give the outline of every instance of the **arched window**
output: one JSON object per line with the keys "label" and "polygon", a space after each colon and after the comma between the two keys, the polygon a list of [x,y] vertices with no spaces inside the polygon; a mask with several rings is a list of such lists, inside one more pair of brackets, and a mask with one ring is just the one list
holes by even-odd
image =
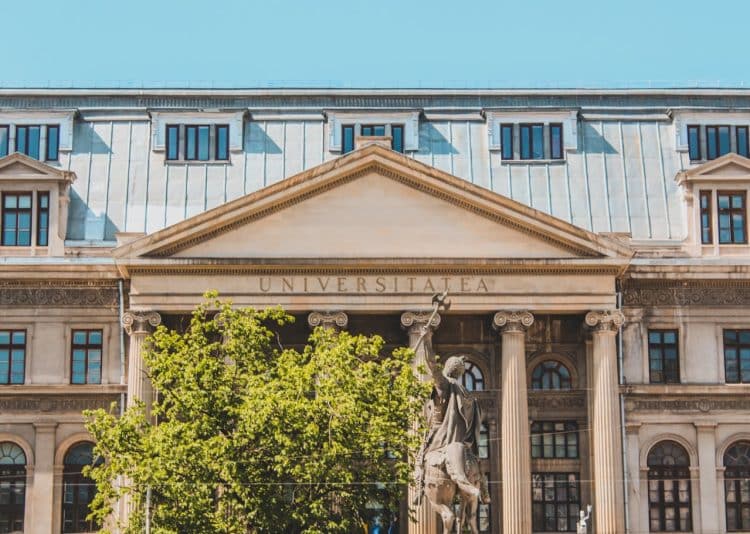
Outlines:
{"label": "arched window", "polygon": [[750,441],[741,441],[732,445],[724,455],[725,477],[725,502],[727,531],[745,531],[750,529]]}
{"label": "arched window", "polygon": [[4,533],[13,532],[24,532],[24,520],[26,477],[26,457],[22,449],[17,445],[11,442],[1,442],[0,447],[0,532]]}
{"label": "arched window", "polygon": [[93,463],[93,447],[91,443],[84,442],[75,445],[67,453],[64,458],[63,481],[63,496],[62,511],[63,533],[74,533],[95,531],[99,527],[93,522],[86,519],[89,513],[89,506],[93,499],[96,491],[96,487],[93,481],[82,473],[84,467]]}
{"label": "arched window", "polygon": [[689,456],[683,447],[675,441],[666,440],[660,442],[653,447],[647,456],[649,500],[649,527],[651,532],[673,532],[692,531]]}
{"label": "arched window", "polygon": [[480,459],[485,459],[489,458],[489,430],[486,424],[482,423],[480,427],[479,439],[478,446],[478,455]]}
{"label": "arched window", "polygon": [[473,363],[467,360],[465,363],[465,371],[463,375],[463,386],[469,391],[484,391],[484,378],[481,369]]}
{"label": "arched window", "polygon": [[571,389],[571,377],[570,372],[566,366],[557,361],[551,360],[541,363],[532,371],[532,390],[566,390]]}

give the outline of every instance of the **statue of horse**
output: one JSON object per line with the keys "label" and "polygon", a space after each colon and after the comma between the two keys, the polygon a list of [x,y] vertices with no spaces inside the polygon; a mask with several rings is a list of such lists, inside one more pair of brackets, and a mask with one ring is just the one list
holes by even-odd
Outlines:
{"label": "statue of horse", "polygon": [[[447,468],[445,460],[445,453],[450,451],[437,450],[428,452],[424,458],[425,471],[424,476],[424,493],[434,510],[441,515],[443,526],[443,533],[448,534],[456,533],[461,534],[466,526],[472,534],[479,534],[477,515],[478,507],[481,497],[487,498],[487,488],[482,488],[483,479],[478,460],[475,454],[461,443],[450,443],[446,448],[459,448],[463,451],[453,451],[459,454],[463,453],[465,478],[472,485],[467,488],[465,483],[457,483]],[[454,499],[458,493],[459,505],[458,522],[453,507]]]}

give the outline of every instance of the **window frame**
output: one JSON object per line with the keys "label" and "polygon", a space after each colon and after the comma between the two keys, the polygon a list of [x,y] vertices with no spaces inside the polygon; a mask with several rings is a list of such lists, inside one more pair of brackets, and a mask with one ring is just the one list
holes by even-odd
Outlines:
{"label": "window frame", "polygon": [[[104,328],[71,328],[70,353],[70,385],[98,385],[102,384],[104,368]],[[83,382],[74,381],[76,376],[74,369],[74,350],[83,350],[85,355],[84,363],[85,373]],[[91,350],[98,349],[100,353],[99,366],[99,381],[94,381],[90,380],[90,359],[89,354]],[[75,336],[77,332],[86,332],[86,342],[83,344],[76,343]],[[98,344],[91,343],[90,340],[91,333],[99,332],[102,341]]]}
{"label": "window frame", "polygon": [[[352,152],[355,148],[356,133],[354,124],[341,124],[342,131],[341,150],[342,155]],[[347,149],[347,132],[351,133],[351,139],[350,148]]]}
{"label": "window frame", "polygon": [[[228,161],[230,152],[229,145],[229,124],[214,124],[214,157],[215,161]],[[225,132],[225,143],[224,154],[220,156],[220,145],[219,140],[220,130]],[[209,145],[210,143],[210,137],[209,139]]]}
{"label": "window frame", "polygon": [[[405,125],[401,124],[390,124],[391,134],[391,147],[395,152],[404,153],[404,147]],[[397,148],[396,143],[396,137],[394,133],[394,129],[400,130],[400,147]]]}
{"label": "window frame", "polygon": [[[712,208],[713,204],[713,190],[699,190],[699,208],[701,245],[713,245],[713,212]],[[704,240],[704,228],[708,233],[707,240]],[[707,199],[706,207],[703,206],[703,198]],[[707,226],[703,225],[704,218],[704,214],[707,221]]]}
{"label": "window frame", "polygon": [[[573,375],[569,367],[562,361],[555,359],[547,359],[538,362],[531,370],[530,375],[530,391],[568,391],[573,389]],[[568,375],[567,378],[560,376],[560,387],[556,388],[552,387],[548,388],[543,387],[544,385],[544,378],[548,371],[551,372],[555,372],[560,375],[559,371],[560,367],[564,368]],[[542,373],[539,379],[539,388],[535,387],[535,379],[534,374],[538,368],[542,368]],[[552,363],[557,364],[554,369],[550,368],[545,364]],[[569,385],[566,388],[563,384],[566,379]]]}
{"label": "window frame", "polygon": [[[750,130],[748,126],[737,125],[735,128],[735,153],[743,157],[747,157],[750,156]],[[740,131],[744,131],[745,142],[743,143],[740,142]],[[744,154],[740,152],[740,148],[742,145],[744,148]]]}
{"label": "window frame", "polygon": [[[717,188],[715,201],[716,203],[716,222],[717,226],[716,230],[718,245],[744,245],[748,244],[747,227],[747,192],[744,190],[718,190]],[[727,242],[721,240],[721,223],[720,223],[722,212],[728,213],[730,221],[729,229],[731,237],[731,241]],[[740,211],[742,218],[742,223],[743,241],[735,241],[735,229],[732,223],[732,215]],[[731,196],[741,196],[743,205],[742,208],[731,208]],[[727,196],[730,198],[729,203],[729,208],[722,209],[719,204],[721,196]]]}
{"label": "window frame", "polygon": [[[544,134],[544,123],[533,122],[535,123],[519,123],[519,158],[523,161],[537,161],[545,159]],[[534,133],[534,127],[542,128],[542,138],[541,157],[534,157],[535,150]],[[529,135],[529,146],[528,157],[524,157],[523,135],[524,129],[528,129]]]}
{"label": "window frame", "polygon": [[[531,496],[532,518],[532,531],[537,532],[574,532],[579,516],[578,512],[581,508],[581,487],[580,472],[569,471],[561,472],[540,471],[531,473]],[[541,516],[543,524],[546,516],[544,512],[546,505],[552,505],[555,511],[555,526],[550,528],[545,524],[540,525],[537,519],[536,508],[541,505],[542,511]],[[562,529],[558,526],[558,512],[561,506],[565,506],[567,510],[566,519],[566,528]],[[547,501],[545,493],[547,478],[551,478],[554,498]],[[558,486],[563,484],[568,487],[565,494],[569,497],[565,500],[558,500],[559,493]],[[541,483],[542,500],[536,499],[535,492],[539,477],[541,477]],[[574,477],[574,484],[577,500],[570,499],[571,476]],[[564,481],[559,481],[558,477],[565,477]]]}
{"label": "window frame", "polygon": [[[560,160],[564,159],[564,148],[563,127],[562,123],[549,123],[549,137],[550,153],[549,155],[551,160]],[[559,129],[559,143],[557,147],[559,151],[557,156],[555,150],[556,146],[553,140],[553,129]]]}
{"label": "window frame", "polygon": [[[747,481],[750,485],[750,462],[742,464],[728,465],[728,455],[735,447],[742,446],[746,448],[750,448],[750,442],[746,439],[739,439],[730,444],[726,449],[722,458],[722,465],[724,468],[724,497],[725,517],[727,532],[745,532],[750,529],[750,521],[745,522],[742,518],[742,509],[750,509],[750,500],[743,500],[741,488],[743,481]],[[730,525],[729,510],[734,508],[737,523],[734,525]],[[733,503],[729,503],[730,485],[733,486],[730,491],[736,496]]]}
{"label": "window frame", "polygon": [[[181,129],[179,124],[167,124],[165,127],[165,161],[180,161],[180,131]],[[176,131],[174,151],[174,157],[170,157],[171,148],[172,148],[170,141],[170,131]]]}
{"label": "window frame", "polygon": [[[567,420],[562,421],[558,420],[536,420],[531,423],[529,433],[530,438],[531,456],[532,460],[580,460],[580,440],[579,429],[577,421]],[[545,443],[545,436],[551,436],[552,455],[548,455],[544,452],[547,447],[547,443]],[[558,447],[564,448],[564,456],[557,455]],[[575,455],[571,456],[570,453],[571,447],[575,447]],[[534,453],[535,446],[539,448],[540,454],[536,455]],[[559,432],[555,427],[562,424],[563,430]],[[535,444],[534,436],[539,436],[538,443]]]}
{"label": "window frame", "polygon": [[[648,357],[649,379],[649,384],[677,384],[681,383],[680,367],[680,334],[679,329],[673,328],[649,328],[647,331],[647,343]],[[653,359],[651,353],[652,349],[656,349],[660,351],[661,372],[662,376],[659,381],[654,378],[654,370],[652,366]],[[674,345],[675,352],[673,376],[667,376],[667,371],[665,350]],[[674,335],[675,343],[665,343],[664,338],[667,333]],[[658,334],[660,337],[660,343],[652,343],[651,334]]]}
{"label": "window frame", "polygon": [[[9,340],[9,344],[0,344],[0,350],[8,350],[8,371],[5,377],[0,376],[0,386],[11,385],[22,385],[25,383],[27,358],[28,353],[27,348],[28,336],[28,330],[21,328],[0,328],[0,332],[8,332]],[[14,350],[18,350],[22,350],[22,372],[20,381],[13,381],[13,364],[15,361],[13,354]],[[13,335],[19,333],[23,333],[23,344],[13,343]]]}
{"label": "window frame", "polygon": [[[211,124],[186,124],[184,127],[184,160],[188,162],[198,162],[203,163],[211,161]],[[205,158],[200,158],[202,145],[200,138],[201,130],[205,128],[208,133],[206,141],[207,145],[205,148]],[[191,131],[195,131],[194,148],[194,156],[190,157],[188,152],[189,148],[189,136]]]}
{"label": "window frame", "polygon": [[[0,153],[0,157],[4,157],[10,154],[10,142],[11,124],[0,124],[0,131],[4,130],[5,132],[4,151],[0,149]],[[0,144],[0,148],[3,146]]]}
{"label": "window frame", "polygon": [[[36,246],[41,247],[45,247],[49,246],[50,208],[50,193],[47,191],[36,191],[36,213],[35,217],[36,221]],[[42,200],[46,198],[46,207],[42,207]],[[42,215],[46,215],[46,224],[43,224]],[[45,238],[42,240],[42,232],[46,233]]]}
{"label": "window frame", "polygon": [[[31,247],[35,246],[34,239],[34,191],[24,190],[15,191],[14,190],[4,191],[0,195],[0,246],[7,247]],[[15,244],[8,244],[6,241],[6,235],[5,220],[6,210],[12,210],[16,215]],[[18,239],[19,231],[18,220],[21,213],[29,213],[29,244],[18,244]],[[9,196],[14,196],[19,197],[28,195],[30,198],[30,208],[6,208],[5,203],[5,199]]]}
{"label": "window frame", "polygon": [[[28,459],[24,450],[18,443],[10,440],[0,441],[0,446],[8,444],[12,447],[15,447],[23,455],[23,463],[6,463],[0,464],[0,478],[8,485],[9,499],[7,504],[0,504],[0,517],[6,511],[10,526],[11,532],[24,531],[25,527],[25,517],[27,498],[27,479],[28,475],[27,471]],[[18,496],[18,487],[22,487],[23,495],[21,502],[11,502],[13,496]]]}
{"label": "window frame", "polygon": [[[462,376],[462,384],[469,392],[476,392],[485,391],[486,382],[483,369],[477,364],[467,358],[464,363],[464,372]],[[467,376],[471,376],[472,383],[471,389],[466,382]],[[478,372],[479,376],[472,372],[474,369]],[[479,388],[475,387],[478,385],[480,386]]]}
{"label": "window frame", "polygon": [[[44,161],[49,162],[54,162],[59,160],[60,124],[45,124],[45,132],[46,132],[44,153],[45,155]],[[50,133],[53,129],[56,132],[55,137],[55,142],[54,144],[50,142]],[[54,153],[50,150],[54,147]],[[40,143],[41,145],[41,138]]]}
{"label": "window frame", "polygon": [[[702,149],[701,144],[702,138],[701,129],[701,125],[694,124],[687,126],[688,154],[690,161],[702,161]],[[693,129],[696,133],[696,140],[695,153],[697,154],[697,158],[693,158],[693,148],[690,142],[690,133]]]}
{"label": "window frame", "polygon": [[[100,463],[94,460],[93,453],[94,444],[87,441],[79,441],[69,447],[65,454],[63,461],[61,508],[60,509],[61,533],[68,533],[91,532],[98,530],[98,524],[94,521],[90,521],[86,519],[89,512],[91,503],[96,493],[96,483],[90,477],[84,476],[81,469],[87,465]],[[69,462],[68,457],[76,448],[87,444],[91,449],[92,459],[92,464],[84,464]],[[85,514],[82,508],[82,504],[80,500],[80,490],[74,490],[82,486],[93,489],[93,493],[89,493],[90,499],[85,505]],[[72,529],[66,529],[66,507],[72,514]],[[66,503],[66,490],[68,485],[73,486],[72,502]],[[84,530],[79,529],[83,526]]]}
{"label": "window frame", "polygon": [[[17,124],[15,132],[16,133],[15,142],[15,151],[23,154],[33,159],[41,161],[42,147],[42,124]],[[38,150],[36,157],[28,153],[29,141],[29,136],[31,128],[35,128],[39,131]],[[25,151],[19,149],[19,141],[20,137],[19,132],[22,128],[25,132],[24,139]]]}
{"label": "window frame", "polygon": [[[693,525],[691,476],[690,469],[690,458],[686,449],[679,443],[670,439],[664,439],[652,445],[647,456],[647,491],[649,532],[691,532]],[[664,444],[668,444],[672,447],[676,446],[680,448],[686,460],[687,465],[652,465],[651,460],[653,452]],[[666,529],[667,513],[671,509],[674,513],[674,519],[677,523],[674,529]],[[654,509],[657,513],[659,526],[657,530],[653,530],[651,526],[653,520],[651,516]],[[687,509],[687,524],[683,528],[680,513],[681,509]],[[687,495],[686,501],[680,498],[680,484],[684,484]],[[671,501],[667,497],[667,492],[671,492],[672,496]],[[653,493],[657,498],[653,500]],[[652,489],[655,484],[656,488]]]}
{"label": "window frame", "polygon": [[[510,161],[515,159],[514,154],[514,123],[501,123],[500,126],[501,152],[501,159]],[[509,143],[505,143],[505,131],[510,131],[509,139]]]}
{"label": "window frame", "polygon": [[[742,368],[742,359],[741,350],[744,349],[750,351],[750,342],[744,343],[740,341],[742,332],[746,332],[750,334],[750,329],[746,328],[724,328],[721,330],[722,352],[724,362],[724,382],[727,384],[743,384],[750,383],[750,371],[748,371],[747,379],[743,381]],[[736,351],[735,361],[737,372],[737,380],[730,380],[728,376],[727,353],[728,348],[734,348]],[[737,343],[728,343],[726,337],[727,332],[735,332]]]}

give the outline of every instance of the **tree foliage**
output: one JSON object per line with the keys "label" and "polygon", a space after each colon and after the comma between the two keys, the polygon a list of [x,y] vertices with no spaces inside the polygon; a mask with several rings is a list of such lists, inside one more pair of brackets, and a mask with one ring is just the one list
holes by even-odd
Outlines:
{"label": "tree foliage", "polygon": [[384,339],[317,328],[302,351],[280,346],[277,327],[294,320],[279,308],[259,311],[249,308],[238,309],[208,293],[206,302],[196,309],[184,334],[160,326],[146,344],[144,354],[154,388],[159,394],[149,419],[142,405],[130,408],[120,417],[102,410],[86,412],[87,426],[97,442],[96,451],[105,461],[89,471],[99,489],[92,508],[101,521],[106,519],[124,493],[128,493],[133,512],[125,533],[143,533],[146,489],[151,487],[150,513],[152,533],[234,533],[289,532],[322,533],[349,532],[359,528],[374,503],[395,511],[410,477],[409,463],[420,438],[414,430],[429,390],[412,369],[413,352],[403,348],[384,355]]}

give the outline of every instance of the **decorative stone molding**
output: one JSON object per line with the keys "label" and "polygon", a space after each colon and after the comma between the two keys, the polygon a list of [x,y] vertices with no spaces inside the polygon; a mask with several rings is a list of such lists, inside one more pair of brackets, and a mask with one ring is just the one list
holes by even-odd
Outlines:
{"label": "decorative stone molding", "polygon": [[51,287],[29,286],[10,286],[0,285],[0,306],[40,306],[73,307],[89,306],[100,307],[117,307],[119,298],[117,287]]}
{"label": "decorative stone molding", "polygon": [[750,399],[746,398],[714,399],[701,398],[697,399],[628,399],[626,402],[626,407],[628,411],[647,411],[670,412],[689,412],[708,413],[714,411],[750,411]]}
{"label": "decorative stone molding", "polygon": [[584,394],[560,394],[560,392],[553,394],[537,393],[531,392],[528,397],[528,407],[544,410],[553,409],[580,409],[585,408],[586,403]]}
{"label": "decorative stone molding", "polygon": [[0,397],[0,410],[4,412],[34,412],[38,413],[59,412],[74,412],[80,414],[83,410],[100,408],[108,410],[113,402],[119,403],[119,395],[95,396],[71,396],[67,395],[63,397]]}
{"label": "decorative stone molding", "polygon": [[134,333],[147,335],[151,333],[155,327],[161,323],[161,317],[157,312],[151,311],[139,311],[131,310],[125,312],[122,317],[122,324],[128,335],[132,336]]}
{"label": "decorative stone molding", "polygon": [[347,327],[348,323],[348,317],[346,313],[341,311],[329,312],[330,311],[323,312],[319,312],[311,312],[308,316],[308,325],[312,328],[322,326],[326,328],[336,328],[343,329]]}
{"label": "decorative stone molding", "polygon": [[676,306],[699,305],[707,306],[726,305],[744,306],[750,304],[750,286],[745,284],[741,285],[733,283],[723,284],[692,282],[680,282],[679,286],[670,287],[666,286],[627,287],[623,292],[623,305],[628,306]]}
{"label": "decorative stone molding", "polygon": [[534,317],[529,311],[498,311],[493,318],[493,328],[502,332],[525,332],[526,329],[534,323]]}
{"label": "decorative stone molding", "polygon": [[601,311],[592,311],[586,314],[585,319],[586,324],[591,327],[596,331],[608,331],[615,332],[624,324],[625,320],[624,315],[618,310],[603,310]]}
{"label": "decorative stone molding", "polygon": [[[406,311],[401,316],[401,326],[409,330],[414,329],[420,329],[426,326],[429,319],[433,312]],[[437,328],[440,324],[441,320],[441,315],[436,313],[429,326],[433,330]]]}

